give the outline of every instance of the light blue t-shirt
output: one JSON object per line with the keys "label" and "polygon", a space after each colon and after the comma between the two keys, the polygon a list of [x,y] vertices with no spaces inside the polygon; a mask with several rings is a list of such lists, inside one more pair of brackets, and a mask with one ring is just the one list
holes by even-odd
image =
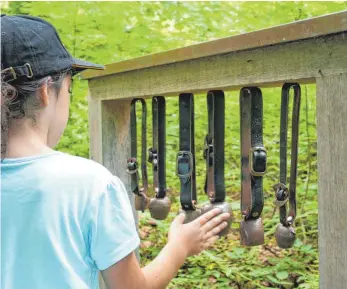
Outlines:
{"label": "light blue t-shirt", "polygon": [[94,161],[54,151],[48,154],[34,157],[15,159],[5,159],[1,164],[1,289],[92,289],[99,288],[98,281],[98,271],[103,270],[118,262],[138,247],[140,242],[136,229],[131,206],[126,190],[120,179],[114,176],[105,168]]}

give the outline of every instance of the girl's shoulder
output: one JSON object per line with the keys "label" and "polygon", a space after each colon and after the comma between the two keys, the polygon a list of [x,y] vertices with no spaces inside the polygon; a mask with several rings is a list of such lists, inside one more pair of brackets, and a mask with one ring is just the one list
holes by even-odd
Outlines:
{"label": "girl's shoulder", "polygon": [[46,187],[55,188],[62,192],[77,191],[82,195],[86,192],[94,191],[97,195],[105,191],[110,186],[122,186],[120,179],[112,174],[107,168],[93,160],[60,152],[54,151],[48,154],[18,159],[5,159],[1,165],[1,177],[9,183],[16,179],[26,180],[26,183],[38,184],[42,187]]}
{"label": "girl's shoulder", "polygon": [[106,186],[109,182],[114,181],[115,177],[108,169],[99,163],[93,160],[77,156],[75,156],[65,153],[59,153],[55,155],[50,159],[46,161],[52,165],[45,164],[45,166],[50,168],[52,174],[63,174],[66,179],[70,179],[75,182],[79,181],[95,186],[96,183],[100,186]]}
{"label": "girl's shoulder", "polygon": [[108,176],[111,176],[111,172],[105,167],[99,163],[93,160],[82,157],[70,155],[70,154],[59,152],[52,157],[49,161],[54,162],[57,167],[64,167],[69,170],[75,171],[76,174],[99,175],[99,174]]}

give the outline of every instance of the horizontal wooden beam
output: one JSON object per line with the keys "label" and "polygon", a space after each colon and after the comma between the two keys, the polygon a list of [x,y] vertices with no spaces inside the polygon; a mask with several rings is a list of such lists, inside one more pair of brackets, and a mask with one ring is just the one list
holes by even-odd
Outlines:
{"label": "horizontal wooden beam", "polygon": [[106,65],[106,69],[101,71],[92,70],[88,70],[81,74],[83,78],[88,79],[129,71],[184,61],[210,56],[262,47],[317,37],[325,35],[333,34],[347,30],[347,11],[335,13],[282,25],[247,33],[198,44],[136,58],[111,64]]}
{"label": "horizontal wooden beam", "polygon": [[212,89],[235,90],[247,85],[255,85],[265,87],[281,85],[285,81],[297,81],[301,83],[313,83],[316,77],[347,72],[347,31],[338,34],[275,45],[248,50],[212,56],[181,62],[158,66],[106,76],[89,80],[89,86],[92,97],[99,99],[117,99],[139,97],[150,97],[155,95],[176,96],[182,92],[191,92],[195,93],[204,92]]}

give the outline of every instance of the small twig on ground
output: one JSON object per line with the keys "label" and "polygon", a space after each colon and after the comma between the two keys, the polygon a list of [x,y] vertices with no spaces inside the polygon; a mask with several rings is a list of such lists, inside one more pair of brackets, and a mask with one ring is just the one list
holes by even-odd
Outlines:
{"label": "small twig on ground", "polygon": [[267,245],[262,246],[264,247],[264,249],[270,252],[277,257],[279,257],[279,256],[278,252],[277,252],[269,246]]}

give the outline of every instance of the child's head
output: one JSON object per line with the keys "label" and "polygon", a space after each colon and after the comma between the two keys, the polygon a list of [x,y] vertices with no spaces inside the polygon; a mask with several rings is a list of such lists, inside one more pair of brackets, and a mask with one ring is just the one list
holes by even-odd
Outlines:
{"label": "child's head", "polygon": [[1,97],[2,101],[1,110],[1,129],[2,133],[1,154],[5,153],[7,148],[7,142],[9,130],[16,131],[24,129],[28,130],[30,129],[37,130],[43,137],[47,138],[47,144],[50,148],[56,145],[67,124],[69,108],[69,91],[71,83],[71,73],[67,71],[50,76],[44,77],[40,79],[31,81],[21,81],[8,83],[2,80],[1,83]]}
{"label": "child's head", "polygon": [[1,153],[5,154],[7,150],[8,140],[13,134],[22,134],[31,130],[36,132],[49,147],[55,146],[59,140],[67,124],[70,99],[70,92],[73,75],[85,69],[104,69],[102,66],[76,59],[71,56],[62,43],[54,27],[47,22],[39,18],[26,16],[10,16],[2,15],[1,24],[1,129],[2,136],[1,141]]}

